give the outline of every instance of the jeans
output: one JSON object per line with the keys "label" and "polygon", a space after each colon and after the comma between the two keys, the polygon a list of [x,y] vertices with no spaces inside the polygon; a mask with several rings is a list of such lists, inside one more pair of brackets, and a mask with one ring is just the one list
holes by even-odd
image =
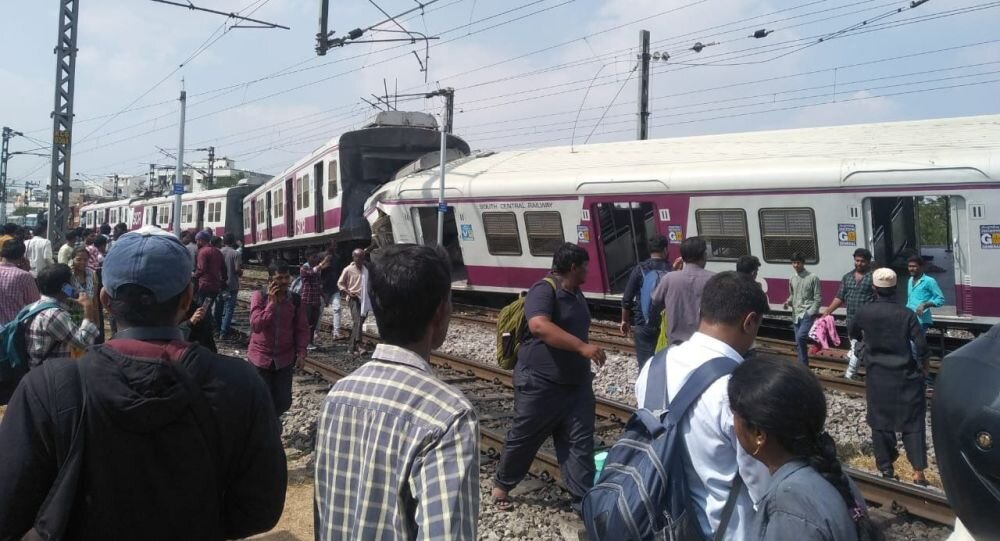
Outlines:
{"label": "jeans", "polygon": [[814,320],[814,316],[806,316],[801,318],[798,322],[793,324],[795,334],[795,338],[798,360],[808,367],[808,335]]}
{"label": "jeans", "polygon": [[309,344],[313,345],[316,330],[319,324],[322,311],[322,306],[321,302],[316,304],[305,304],[305,310],[310,330]]}
{"label": "jeans", "polygon": [[224,336],[230,331],[233,317],[238,296],[238,291],[223,291],[218,295],[220,297],[214,305],[213,310],[213,315],[216,327],[219,331],[220,335]]}
{"label": "jeans", "polygon": [[854,377],[859,369],[860,359],[857,353],[858,346],[863,347],[863,343],[859,340],[854,339],[850,339],[850,346],[847,355],[848,367],[844,376],[850,379]]}
{"label": "jeans", "polygon": [[330,309],[332,316],[332,335],[335,339],[340,335],[341,327],[341,295],[339,291],[326,295],[325,303]]}
{"label": "jeans", "polygon": [[654,354],[657,341],[659,334],[659,326],[650,326],[636,326],[632,329],[637,360],[640,371],[644,365]]}

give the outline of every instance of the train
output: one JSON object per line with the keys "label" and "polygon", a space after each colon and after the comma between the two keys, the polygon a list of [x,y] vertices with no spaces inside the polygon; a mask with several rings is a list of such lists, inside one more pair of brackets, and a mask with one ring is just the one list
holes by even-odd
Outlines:
{"label": "train", "polygon": [[[679,255],[680,242],[695,234],[705,239],[709,247],[707,269],[714,271],[733,270],[740,255],[756,255],[763,263],[759,272],[773,309],[780,312],[788,294],[791,254],[801,252],[810,271],[820,276],[824,305],[834,298],[843,275],[853,269],[853,252],[860,247],[873,251],[875,265],[893,267],[904,276],[907,256],[922,254],[945,294],[946,306],[933,309],[935,319],[947,324],[996,324],[1000,318],[1000,115],[782,130],[479,153],[451,162],[446,169],[447,210],[443,243],[452,259],[455,291],[514,293],[526,289],[549,269],[555,248],[567,241],[581,245],[589,254],[589,276],[582,289],[587,298],[606,303],[618,302],[633,265],[649,256],[647,242],[653,234],[667,237],[671,260]],[[438,169],[409,173],[381,186],[367,201],[365,211],[377,243],[435,243]],[[947,235],[939,246],[926,246],[921,241],[919,213],[927,200],[939,205]]]}

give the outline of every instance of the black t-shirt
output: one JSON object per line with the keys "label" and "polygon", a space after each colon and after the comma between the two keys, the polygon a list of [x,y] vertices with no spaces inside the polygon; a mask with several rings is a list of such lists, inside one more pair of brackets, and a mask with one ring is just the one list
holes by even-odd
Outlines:
{"label": "black t-shirt", "polygon": [[[557,326],[583,341],[588,340],[591,317],[585,298],[580,290],[571,291],[562,289],[558,276],[550,275],[557,285],[555,290],[547,281],[541,280],[533,285],[526,296],[524,307],[526,320],[539,315],[548,316]],[[590,361],[577,353],[551,347],[532,335],[529,330],[518,352],[517,370],[529,371],[546,380],[560,384],[586,384],[590,382]]]}

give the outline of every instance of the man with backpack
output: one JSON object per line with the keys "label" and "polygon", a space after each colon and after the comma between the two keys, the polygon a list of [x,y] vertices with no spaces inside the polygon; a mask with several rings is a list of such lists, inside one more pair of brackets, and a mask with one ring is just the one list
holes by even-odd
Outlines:
{"label": "man with backpack", "polygon": [[[25,309],[31,311],[38,310],[25,327],[27,351],[31,368],[37,368],[47,359],[65,357],[69,356],[71,346],[79,350],[83,350],[93,343],[99,334],[99,330],[96,324],[98,320],[98,309],[96,303],[84,293],[78,292],[70,285],[72,273],[68,265],[56,264],[44,268],[38,274],[37,283],[41,293],[41,299]],[[73,322],[68,303],[77,303],[83,308],[83,319],[79,325]]]}
{"label": "man with backpack", "polygon": [[304,364],[310,332],[305,308],[298,295],[290,291],[291,279],[288,266],[284,261],[277,261],[268,268],[269,279],[266,288],[257,291],[251,296],[250,315],[251,334],[247,352],[248,359],[256,368],[270,393],[276,412],[279,416],[291,408],[292,375],[295,368],[301,368]]}
{"label": "man with backpack", "polygon": [[[672,407],[664,420],[676,423],[677,446],[673,449],[680,451],[685,444],[689,458],[685,460],[680,452],[663,459],[669,471],[682,471],[687,493],[661,495],[660,506],[672,499],[688,502],[688,510],[704,537],[710,539],[723,522],[723,515],[731,515],[724,539],[737,541],[752,540],[750,529],[754,502],[762,496],[770,477],[766,468],[743,450],[736,438],[733,416],[729,408],[727,390],[729,375],[752,345],[769,306],[766,296],[754,281],[735,272],[723,272],[712,277],[705,286],[700,305],[701,317],[697,331],[684,343],[661,352],[645,365],[636,383],[637,401],[645,410],[662,410],[667,403]],[[599,501],[593,499],[601,493],[596,489],[585,504],[585,516],[589,516],[588,529],[600,524]],[[613,471],[619,456],[615,446],[605,464],[605,471]],[[592,541],[630,538],[620,530],[607,536],[592,536]],[[698,384],[700,388],[688,387],[688,381]],[[608,475],[603,475],[599,487],[607,481]],[[604,518],[604,525],[615,523]],[[689,402],[685,412],[682,402]]]}
{"label": "man with backpack", "polygon": [[248,537],[272,528],[283,510],[287,471],[276,418],[260,377],[241,359],[214,354],[184,340],[177,325],[191,305],[191,260],[176,237],[149,226],[122,236],[104,262],[102,300],[122,329],[107,343],[89,348],[80,360],[50,359],[23,378],[0,424],[3,458],[0,462],[0,539],[231,539]]}
{"label": "man with backpack", "polygon": [[671,267],[667,259],[668,241],[665,237],[658,235],[650,239],[649,244],[650,258],[637,265],[631,273],[623,293],[620,328],[622,335],[627,337],[631,330],[633,336],[639,369],[654,353],[661,321],[661,314],[652,312],[652,296],[662,277],[670,271]]}

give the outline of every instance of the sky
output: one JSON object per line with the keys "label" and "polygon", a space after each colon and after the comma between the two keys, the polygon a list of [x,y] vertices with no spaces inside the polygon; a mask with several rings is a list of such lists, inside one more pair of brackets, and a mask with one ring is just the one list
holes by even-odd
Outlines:
{"label": "sky", "polygon": [[[931,0],[911,8],[910,0],[425,0],[422,11],[415,0],[330,0],[330,27],[335,37],[385,20],[379,8],[391,14],[419,8],[398,20],[404,29],[437,38],[426,42],[352,43],[318,57],[314,51],[320,0],[193,0],[197,6],[245,15],[290,27],[285,29],[235,28],[232,19],[145,0],[84,0],[80,3],[72,161],[72,176],[87,179],[146,173],[150,163],[175,164],[182,80],[188,96],[185,160],[189,162],[205,157],[195,149],[213,145],[217,156],[235,159],[237,167],[276,174],[342,132],[359,127],[377,111],[369,104],[388,91],[395,107],[441,114],[442,98],[391,97],[395,94],[421,94],[444,87],[455,87],[455,131],[475,149],[501,150],[636,139],[638,82],[637,61],[640,29],[650,30],[653,53],[650,83],[650,138],[1000,113],[1000,2],[985,0]],[[47,187],[49,171],[46,145],[51,139],[58,1],[3,0],[0,11],[0,124],[26,134],[11,141],[11,151],[36,152],[10,158],[9,185],[31,181]],[[368,32],[359,40],[399,38],[400,32]],[[392,21],[377,28],[400,30]],[[770,31],[765,37],[752,37],[756,30]]]}

